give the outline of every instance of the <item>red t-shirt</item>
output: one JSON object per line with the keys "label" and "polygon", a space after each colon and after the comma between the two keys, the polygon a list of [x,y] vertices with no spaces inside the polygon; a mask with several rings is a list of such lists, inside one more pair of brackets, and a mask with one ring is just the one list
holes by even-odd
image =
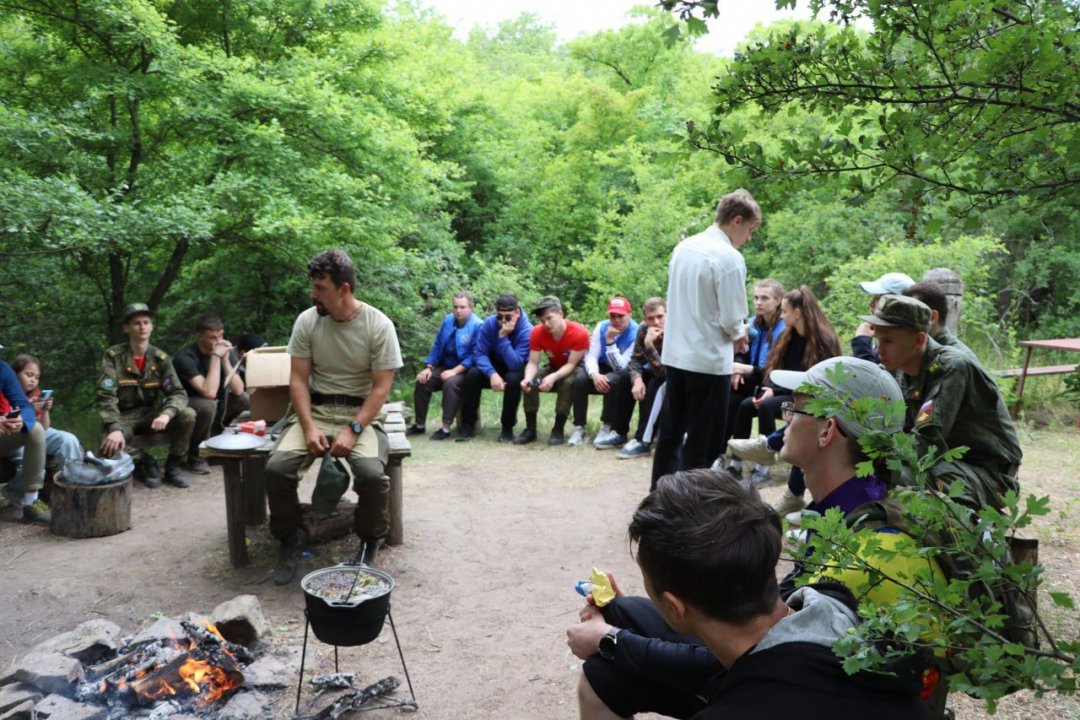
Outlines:
{"label": "red t-shirt", "polygon": [[566,364],[569,354],[573,351],[588,351],[590,344],[590,338],[588,330],[582,325],[574,321],[567,321],[567,328],[562,337],[556,341],[543,325],[539,324],[533,327],[530,337],[530,350],[548,353],[548,363],[552,367],[557,369]]}

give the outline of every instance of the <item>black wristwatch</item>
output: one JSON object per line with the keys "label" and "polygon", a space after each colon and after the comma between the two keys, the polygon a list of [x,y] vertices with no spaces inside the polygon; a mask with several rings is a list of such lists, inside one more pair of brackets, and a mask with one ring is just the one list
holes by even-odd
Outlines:
{"label": "black wristwatch", "polygon": [[622,629],[613,627],[599,640],[598,652],[601,657],[609,661],[613,662],[619,634]]}
{"label": "black wristwatch", "polygon": [[353,433],[358,436],[362,434],[364,428],[363,424],[355,420],[353,420],[348,423],[348,426]]}

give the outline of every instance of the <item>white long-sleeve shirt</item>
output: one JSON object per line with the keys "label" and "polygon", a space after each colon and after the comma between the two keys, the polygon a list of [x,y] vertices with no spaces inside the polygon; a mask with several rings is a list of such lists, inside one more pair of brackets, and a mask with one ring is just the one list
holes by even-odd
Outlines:
{"label": "white long-sleeve shirt", "polygon": [[745,318],[748,312],[746,293],[746,268],[742,256],[716,224],[712,224],[705,230],[680,242],[673,251],[669,267],[669,281],[667,295],[667,316],[662,359],[665,366],[714,375],[730,375],[733,369],[733,342],[746,334]]}
{"label": "white long-sleeve shirt", "polygon": [[631,320],[626,329],[617,337],[622,340],[626,335],[629,339],[625,350],[620,350],[617,344],[606,345],[606,327],[610,321],[602,321],[596,325],[590,339],[590,348],[584,359],[586,372],[590,377],[599,370],[599,364],[602,359],[612,369],[618,371],[627,369],[632,355],[634,344],[633,340],[636,336],[638,324]]}

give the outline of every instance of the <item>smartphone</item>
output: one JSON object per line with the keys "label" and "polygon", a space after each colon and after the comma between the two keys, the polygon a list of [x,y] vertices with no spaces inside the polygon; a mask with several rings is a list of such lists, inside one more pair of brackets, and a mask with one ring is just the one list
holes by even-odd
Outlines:
{"label": "smartphone", "polygon": [[42,389],[40,399],[43,401],[47,401],[53,396],[54,390],[50,389]]}
{"label": "smartphone", "polygon": [[765,391],[765,387],[761,386],[757,386],[754,392],[754,398],[761,398]]}
{"label": "smartphone", "polygon": [[21,416],[21,408],[13,408],[4,416],[8,419],[15,419]]}

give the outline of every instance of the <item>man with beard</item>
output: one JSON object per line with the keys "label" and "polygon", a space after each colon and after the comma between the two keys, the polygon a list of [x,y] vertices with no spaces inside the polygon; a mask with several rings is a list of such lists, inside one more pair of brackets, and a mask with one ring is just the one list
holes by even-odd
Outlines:
{"label": "man with beard", "polygon": [[294,420],[271,455],[265,471],[271,533],[281,541],[279,559],[273,573],[274,582],[283,586],[294,578],[305,536],[297,490],[300,478],[316,458],[347,458],[358,497],[353,529],[365,544],[364,562],[371,565],[389,528],[389,479],[384,473],[388,457],[388,441],[381,426],[383,405],[389,395],[395,370],[403,365],[395,327],[386,315],[355,297],[356,269],[348,255],[340,250],[329,250],[318,255],[307,265],[314,307],[302,312],[295,321],[288,346],[291,363],[289,387]]}

